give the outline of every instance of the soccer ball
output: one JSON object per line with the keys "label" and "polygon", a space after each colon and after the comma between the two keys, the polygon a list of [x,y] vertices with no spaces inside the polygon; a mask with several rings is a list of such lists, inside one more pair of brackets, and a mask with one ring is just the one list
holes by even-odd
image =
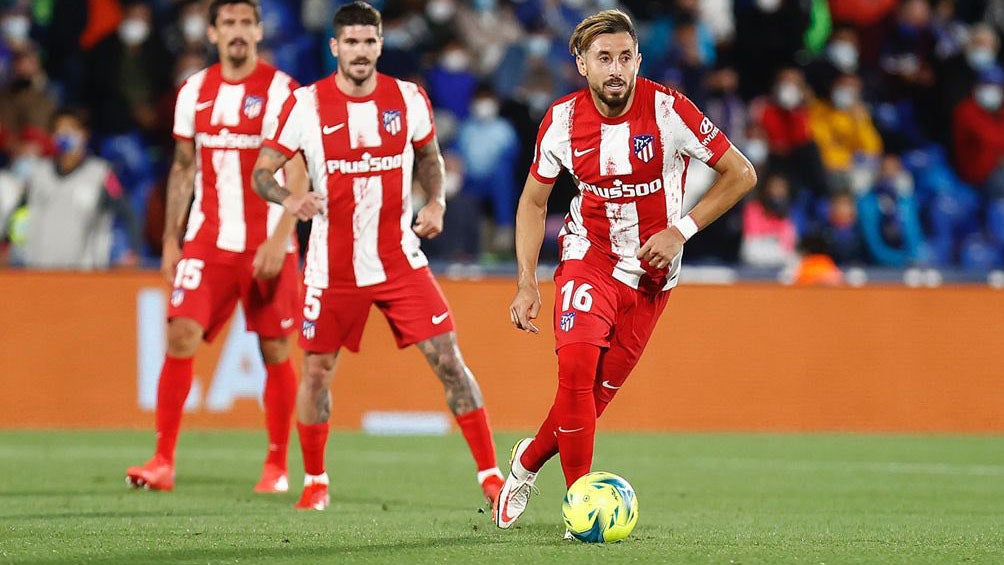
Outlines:
{"label": "soccer ball", "polygon": [[584,542],[596,543],[615,542],[625,539],[632,531],[638,519],[638,505],[634,490],[624,478],[608,472],[592,472],[576,480],[566,493],[562,507],[562,513],[566,527],[573,537]]}

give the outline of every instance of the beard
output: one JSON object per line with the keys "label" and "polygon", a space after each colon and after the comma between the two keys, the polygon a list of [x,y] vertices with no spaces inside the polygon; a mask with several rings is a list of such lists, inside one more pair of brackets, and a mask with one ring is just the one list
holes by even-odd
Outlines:
{"label": "beard", "polygon": [[[340,72],[357,86],[362,86],[366,81],[372,77],[375,72],[375,68],[368,59],[357,59],[341,67],[340,68]],[[369,63],[370,64],[361,76],[353,73],[353,63]]]}
{"label": "beard", "polygon": [[[242,67],[249,59],[251,52],[250,45],[242,39],[233,39],[228,45],[227,58],[234,67]],[[242,54],[238,55],[232,55],[233,51],[229,48],[236,45],[243,45],[245,48]]]}
{"label": "beard", "polygon": [[612,110],[620,110],[625,106],[630,98],[634,85],[626,81],[622,81],[625,87],[622,93],[612,95],[605,92],[605,87],[612,81],[607,81],[597,87],[590,86],[590,88],[597,98]]}

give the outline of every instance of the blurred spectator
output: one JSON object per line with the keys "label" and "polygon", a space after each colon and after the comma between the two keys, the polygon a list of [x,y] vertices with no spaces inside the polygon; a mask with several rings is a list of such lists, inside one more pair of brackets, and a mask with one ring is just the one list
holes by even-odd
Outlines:
{"label": "blurred spectator", "polygon": [[705,79],[708,72],[707,67],[712,62],[702,48],[698,35],[698,27],[692,16],[688,15],[677,18],[675,24],[673,38],[662,67],[675,70],[679,77],[678,81],[680,90],[684,92],[699,106],[703,107],[705,100]]}
{"label": "blurred spectator", "polygon": [[149,4],[134,2],[127,5],[116,33],[101,41],[89,54],[88,72],[85,98],[92,112],[96,130],[102,133],[124,133],[138,128],[148,133],[167,129],[167,124],[162,123],[156,110],[156,103],[163,91],[169,88],[169,71],[166,54],[157,36],[152,33],[152,12]]}
{"label": "blurred spectator", "polygon": [[471,115],[461,125],[456,144],[466,171],[464,192],[477,198],[484,203],[490,203],[495,231],[492,248],[497,251],[511,251],[516,202],[516,188],[513,176],[513,165],[518,153],[518,140],[513,126],[499,116],[499,102],[491,89],[486,85],[479,88],[471,107]]}
{"label": "blurred spectator", "polygon": [[[23,200],[24,192],[24,182],[6,169],[0,169],[0,247],[6,247],[3,243],[7,238],[13,214]],[[5,264],[6,254],[4,253],[5,249],[0,249],[0,266]]]}
{"label": "blurred spectator", "polygon": [[16,54],[29,46],[31,37],[32,23],[29,12],[26,6],[11,3],[0,11],[0,86],[4,85],[11,79],[13,63]]}
{"label": "blurred spectator", "polygon": [[521,39],[522,33],[520,25],[508,3],[502,3],[495,0],[472,0],[469,7],[466,2],[459,6],[455,18],[458,33],[468,50],[477,52],[478,56],[472,67],[478,77],[486,77],[492,74],[504,55],[509,45]]}
{"label": "blurred spectator", "polygon": [[26,130],[30,129],[40,133],[45,132],[50,125],[56,106],[56,101],[49,89],[48,79],[41,66],[38,54],[33,45],[25,44],[15,55],[11,82],[0,89],[0,127],[9,137],[8,141],[13,142],[14,138],[22,136]]}
{"label": "blurred spectator", "polygon": [[842,74],[833,82],[828,99],[817,98],[810,105],[810,126],[824,165],[829,175],[831,187],[852,187],[854,173],[862,173],[867,179],[875,168],[882,151],[882,141],[861,98],[861,80],[854,74]]}
{"label": "blurred spectator", "polygon": [[742,147],[745,143],[748,120],[748,114],[746,105],[738,93],[739,77],[735,70],[730,67],[724,67],[713,71],[707,77],[705,81],[706,97],[702,106],[706,114],[728,137],[733,144]]}
{"label": "blurred spectator", "polygon": [[758,188],[754,198],[747,202],[743,210],[743,230],[740,254],[741,260],[748,265],[759,267],[778,267],[791,264],[797,259],[796,248],[798,238],[795,226],[789,215],[791,203],[790,185],[784,176],[775,172],[768,174]]}
{"label": "blurred spectator", "polygon": [[841,74],[857,74],[859,70],[859,59],[858,38],[856,30],[850,27],[838,27],[831,36],[822,57],[816,59],[806,66],[806,80],[815,93],[821,93],[830,92],[833,83]]}
{"label": "blurred spectator", "polygon": [[809,113],[806,103],[806,88],[801,70],[788,68],[778,72],[772,94],[767,100],[759,103],[758,118],[766,133],[770,151],[771,166],[784,171],[797,191],[807,189],[816,194],[824,194],[827,189],[827,180],[820,156],[809,126]]}
{"label": "blurred spectator", "polygon": [[205,56],[209,56],[211,52],[207,34],[208,24],[208,14],[205,2],[198,0],[181,0],[176,22],[168,28],[165,34],[165,46],[172,55],[176,57],[184,53],[200,53]]}
{"label": "blurred spectator", "polygon": [[911,106],[913,117],[929,140],[937,135],[937,115],[933,112],[924,112],[925,108],[933,108],[937,102],[937,94],[934,87],[935,38],[932,25],[931,7],[926,0],[904,0],[898,9],[894,27],[886,39],[880,64],[885,78],[886,100],[893,102],[908,102]]}
{"label": "blurred spectator", "polygon": [[866,261],[865,248],[857,218],[857,210],[854,197],[849,191],[839,191],[831,195],[827,203],[825,213],[819,227],[813,231],[825,244],[827,252],[838,265],[855,265],[862,264]]}
{"label": "blurred spectator", "polygon": [[939,81],[941,104],[933,110],[938,111],[940,123],[944,125],[945,135],[937,139],[942,142],[948,142],[950,127],[954,111],[959,104],[971,94],[980,74],[993,68],[996,64],[999,51],[999,39],[993,28],[985,24],[977,24],[972,27],[965,51],[950,58],[942,63],[939,74]]}
{"label": "blurred spectator", "polygon": [[1002,105],[1004,74],[1000,67],[994,67],[982,73],[969,98],[960,103],[955,112],[953,123],[954,151],[956,166],[962,179],[978,187],[991,198],[1004,198],[1004,109]]}
{"label": "blurred spectator", "polygon": [[911,175],[902,166],[900,158],[892,153],[883,157],[879,178],[874,187],[858,200],[859,216],[866,248],[873,262],[881,266],[901,268],[909,266],[922,260],[923,235],[921,229],[919,215],[913,191],[913,181]]}
{"label": "blurred spectator", "polygon": [[435,52],[439,51],[448,43],[456,38],[456,30],[455,18],[457,11],[457,0],[430,0],[425,5],[424,12],[429,32],[427,47],[430,51]]}
{"label": "blurred spectator", "polygon": [[[443,155],[445,168],[443,188],[447,203],[444,219],[444,231],[439,237],[423,242],[423,250],[431,257],[464,262],[477,261],[481,250],[481,208],[479,200],[463,190],[465,173],[462,160],[454,151],[446,150]],[[425,191],[416,186],[413,195],[415,208],[419,209],[424,202]]]}
{"label": "blurred spectator", "polygon": [[835,286],[843,283],[843,274],[830,255],[826,242],[817,235],[809,235],[799,242],[799,249],[801,257],[795,271],[793,284],[803,286]]}
{"label": "blurred spectator", "polygon": [[965,49],[970,32],[966,25],[956,17],[956,0],[935,0],[932,21],[932,28],[935,38],[935,56],[938,61],[943,61],[956,55]]}
{"label": "blurred spectator", "polygon": [[25,240],[24,259],[29,267],[55,269],[87,269],[106,268],[111,264],[112,226],[112,212],[119,215],[128,227],[132,250],[119,259],[120,264],[135,264],[140,237],[135,218],[124,200],[122,186],[106,161],[88,154],[87,148],[89,133],[80,115],[70,111],[61,111],[54,118],[52,133],[57,152],[55,158],[42,160],[26,184],[28,223]]}
{"label": "blurred spectator", "polygon": [[456,119],[462,119],[467,117],[471,100],[479,81],[471,69],[471,55],[461,43],[455,41],[449,43],[439,55],[437,63],[427,72],[428,91],[433,107],[447,109]]}
{"label": "blurred spectator", "polygon": [[736,5],[736,32],[734,53],[736,68],[743,80],[740,90],[745,99],[749,99],[767,92],[771,86],[771,81],[778,71],[795,63],[795,55],[803,46],[803,38],[809,24],[808,3],[782,0],[757,0]]}

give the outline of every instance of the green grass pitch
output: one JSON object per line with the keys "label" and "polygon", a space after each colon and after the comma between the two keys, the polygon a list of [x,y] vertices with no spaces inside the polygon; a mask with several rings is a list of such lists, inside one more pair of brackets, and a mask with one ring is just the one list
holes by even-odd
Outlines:
{"label": "green grass pitch", "polygon": [[[154,440],[149,432],[0,432],[0,562],[191,562],[281,562],[642,563],[1004,563],[1004,437],[946,436],[659,434],[600,434],[593,469],[613,471],[631,480],[638,494],[640,518],[633,536],[623,543],[597,547],[563,540],[560,513],[563,483],[556,459],[545,468],[538,483],[541,491],[515,528],[498,531],[478,509],[481,504],[472,465],[460,436],[389,438],[336,432],[329,442],[328,461],[333,483],[333,503],[327,512],[296,512],[291,507],[299,493],[302,472],[294,442],[292,491],[285,495],[256,495],[251,492],[264,454],[264,432],[183,432],[179,447],[177,489],[172,493],[131,491],[124,485],[124,468],[148,458]],[[498,438],[500,455],[505,455],[517,436],[505,433]]]}

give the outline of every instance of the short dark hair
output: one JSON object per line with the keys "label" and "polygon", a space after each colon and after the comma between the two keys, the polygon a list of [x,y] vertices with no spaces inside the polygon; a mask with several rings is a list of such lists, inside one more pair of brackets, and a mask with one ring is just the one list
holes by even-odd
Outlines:
{"label": "short dark hair", "polygon": [[58,109],[51,117],[48,130],[52,131],[58,121],[64,118],[69,118],[77,122],[80,127],[89,131],[89,113],[83,107],[75,106],[67,106]]}
{"label": "short dark hair", "polygon": [[333,22],[334,34],[337,39],[342,27],[355,25],[374,26],[377,28],[377,35],[382,37],[382,19],[379,11],[369,4],[360,0],[341,6],[336,13]]}
{"label": "short dark hair", "polygon": [[221,7],[227,5],[245,4],[251,6],[254,11],[256,24],[262,22],[261,9],[259,0],[213,0],[210,5],[208,11],[208,21],[210,25],[215,27],[217,18]]}

